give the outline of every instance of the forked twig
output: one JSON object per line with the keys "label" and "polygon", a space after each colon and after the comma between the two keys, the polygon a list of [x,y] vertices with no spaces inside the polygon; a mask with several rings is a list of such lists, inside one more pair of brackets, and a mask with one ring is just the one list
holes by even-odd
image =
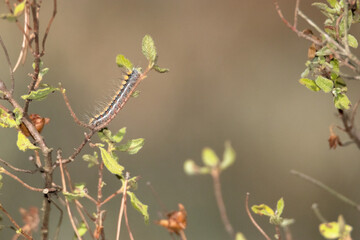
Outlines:
{"label": "forked twig", "polygon": [[19,172],[28,173],[32,174],[36,173],[39,169],[31,170],[22,169],[15,167],[9,163],[4,160],[0,158],[0,162],[2,163],[13,170]]}
{"label": "forked twig", "polygon": [[271,238],[266,234],[264,230],[260,227],[252,216],[248,205],[250,193],[248,193],[246,194],[246,198],[245,205],[246,211],[249,217],[253,224],[260,232],[265,238],[267,240],[271,240]]}
{"label": "forked twig", "polygon": [[37,188],[33,187],[24,182],[19,178],[15,175],[14,175],[3,168],[0,168],[0,173],[3,173],[7,175],[17,181],[21,184],[26,188],[32,191],[39,192],[43,192],[44,190],[45,189]]}

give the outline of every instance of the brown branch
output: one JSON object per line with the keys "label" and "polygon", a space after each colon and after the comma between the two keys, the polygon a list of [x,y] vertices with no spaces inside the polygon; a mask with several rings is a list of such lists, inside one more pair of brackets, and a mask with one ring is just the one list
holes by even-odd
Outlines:
{"label": "brown branch", "polygon": [[265,238],[267,240],[271,240],[271,239],[265,232],[257,223],[252,216],[248,206],[249,198],[250,193],[248,193],[246,194],[246,198],[245,205],[246,211],[249,217],[253,224],[260,232]]}
{"label": "brown branch", "polygon": [[7,175],[17,181],[21,184],[26,188],[32,191],[39,192],[43,192],[44,190],[45,189],[37,188],[33,187],[24,182],[19,178],[6,170],[4,168],[0,168],[0,173],[3,173]]}
{"label": "brown branch", "polygon": [[33,170],[29,170],[17,168],[12,165],[4,160],[0,158],[0,162],[13,170],[19,172],[34,174],[35,173],[39,170],[37,169]]}
{"label": "brown branch", "polygon": [[126,200],[127,186],[129,177],[129,173],[127,171],[126,174],[124,185],[124,190],[121,205],[119,213],[117,228],[116,240],[119,240],[120,236],[121,228],[122,217],[124,210],[125,207],[126,209]]}
{"label": "brown branch", "polygon": [[10,92],[12,94],[14,90],[15,86],[14,72],[13,72],[11,63],[9,55],[6,47],[0,35],[0,43],[3,49],[3,51],[5,55],[8,65],[8,66],[10,70],[10,74],[11,82],[12,86]]}
{"label": "brown branch", "polygon": [[26,239],[32,240],[33,238],[23,231],[22,229],[11,216],[2,205],[1,203],[0,205],[0,209],[9,219],[15,227],[17,232],[21,233]]}
{"label": "brown branch", "polygon": [[226,208],[223,200],[221,188],[220,177],[220,169],[216,167],[212,169],[211,175],[213,179],[214,189],[214,191],[217,203],[221,218],[227,232],[233,240],[235,238],[235,234],[232,226],[229,220],[226,212]]}
{"label": "brown branch", "polygon": [[29,30],[30,14],[30,10],[28,2],[25,3],[24,16],[24,27],[23,40],[21,46],[21,50],[17,61],[13,69],[14,73],[18,67],[20,64],[20,63],[24,64],[27,55],[27,51],[29,44],[29,40],[28,42],[29,37],[28,37],[30,29]]}
{"label": "brown branch", "polygon": [[281,234],[279,225],[275,225],[276,237],[277,240],[281,240]]}
{"label": "brown branch", "polygon": [[51,17],[49,21],[43,38],[42,45],[42,49],[41,56],[43,56],[45,52],[45,45],[47,37],[51,27],[52,23],[55,18],[57,11],[57,0],[54,0],[54,4],[52,17]]}
{"label": "brown branch", "polygon": [[339,112],[340,117],[343,123],[344,129],[344,130],[348,135],[350,139],[354,141],[354,142],[360,150],[360,138],[356,129],[354,125],[353,124],[356,112],[356,110],[358,106],[358,104],[356,104],[353,109],[353,112],[351,116],[349,117],[348,113],[342,110],[338,110]]}
{"label": "brown branch", "polygon": [[66,90],[61,87],[63,86],[60,86],[60,89],[64,99],[65,103],[67,107],[70,112],[71,115],[75,122],[76,123],[80,126],[82,127],[89,128],[90,128],[89,125],[85,123],[78,119],[71,106],[67,97],[67,96],[65,92]]}
{"label": "brown branch", "polygon": [[104,205],[106,203],[116,196],[117,195],[121,193],[123,193],[124,189],[124,187],[121,187],[121,188],[116,191],[116,192],[112,194],[103,201],[100,203],[100,206]]}

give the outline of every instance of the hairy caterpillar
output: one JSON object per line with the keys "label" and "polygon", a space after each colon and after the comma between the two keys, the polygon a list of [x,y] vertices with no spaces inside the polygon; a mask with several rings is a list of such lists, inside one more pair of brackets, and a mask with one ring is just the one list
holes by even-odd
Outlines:
{"label": "hairy caterpillar", "polygon": [[124,78],[124,79],[121,83],[119,90],[110,103],[102,112],[98,114],[90,120],[89,125],[93,128],[99,129],[107,125],[116,115],[123,107],[134,91],[136,87],[139,83],[141,79],[141,70],[138,68],[134,68],[128,71]]}

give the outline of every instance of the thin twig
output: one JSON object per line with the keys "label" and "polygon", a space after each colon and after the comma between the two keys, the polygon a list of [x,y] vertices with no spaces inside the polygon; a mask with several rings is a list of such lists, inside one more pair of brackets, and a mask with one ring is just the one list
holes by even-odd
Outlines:
{"label": "thin twig", "polygon": [[284,229],[285,235],[286,240],[292,240],[292,236],[289,226],[286,226],[282,229]]}
{"label": "thin twig", "polygon": [[[128,219],[127,212],[127,207],[124,208],[124,214],[126,226],[129,234],[130,240],[134,240],[134,238],[131,231]],[[125,198],[125,205],[126,207],[126,201],[127,201]]]}
{"label": "thin twig", "polygon": [[281,240],[281,234],[279,225],[275,225],[276,237],[277,240]]}
{"label": "thin twig", "polygon": [[43,38],[42,45],[42,49],[41,56],[43,56],[45,52],[45,45],[47,37],[51,27],[52,23],[55,18],[57,11],[57,0],[54,0],[54,4],[52,17],[51,17],[49,21]]}
{"label": "thin twig", "polygon": [[[67,210],[71,224],[76,235],[78,239],[82,240],[82,239],[78,231],[72,215],[68,199],[65,196],[65,201]],[[67,191],[63,168],[62,163],[61,151],[59,149],[58,151],[58,156],[57,158],[59,162],[60,168],[61,178],[62,182],[63,192],[66,193]]]}
{"label": "thin twig", "polygon": [[325,223],[328,222],[323,216],[320,211],[318,207],[318,204],[314,203],[313,205],[312,203],[312,209],[314,212],[316,216],[319,220],[321,223]]}
{"label": "thin twig", "polygon": [[124,210],[124,208],[126,208],[126,201],[127,186],[129,177],[129,173],[127,171],[126,174],[124,184],[124,189],[123,196],[119,213],[117,229],[116,240],[119,240],[121,231],[121,227],[122,217]]}
{"label": "thin twig", "polygon": [[221,218],[227,232],[233,240],[235,238],[235,234],[232,226],[229,220],[226,212],[226,208],[223,200],[221,188],[220,177],[220,169],[218,168],[213,168],[211,173],[212,179],[213,177],[214,191],[217,203]]}
{"label": "thin twig", "polygon": [[21,169],[16,167],[15,167],[9,163],[4,160],[0,158],[0,162],[13,170],[19,172],[34,174],[35,173],[39,170],[38,169],[32,170]]}
{"label": "thin twig", "polygon": [[184,230],[180,230],[179,232],[181,239],[182,240],[187,240]]}
{"label": "thin twig", "polygon": [[304,179],[323,189],[340,200],[349,205],[353,207],[357,210],[360,211],[360,205],[357,203],[346,197],[340,193],[331,188],[318,180],[311,177],[303,173],[293,170],[291,170],[291,173]]}
{"label": "thin twig", "polygon": [[0,35],[0,43],[3,49],[3,51],[4,53],[9,67],[10,73],[11,82],[12,86],[10,92],[12,94],[14,90],[15,86],[14,72],[13,71],[9,55],[5,45]]}
{"label": "thin twig", "polygon": [[17,61],[13,69],[14,73],[18,67],[20,64],[20,63],[24,64],[27,54],[27,49],[29,44],[28,40],[28,36],[30,29],[29,30],[30,15],[30,11],[29,4],[27,3],[25,3],[24,16],[24,30],[23,39],[21,47],[21,50]]}
{"label": "thin twig", "polygon": [[[353,116],[355,116],[356,110],[353,111],[353,115],[349,118],[348,113],[342,110],[339,110],[339,113],[344,126],[344,131],[347,133],[351,140],[353,140],[356,144],[359,149],[360,149],[360,138],[354,125],[352,124],[353,120]],[[357,107],[358,105],[354,105],[356,106],[355,110]]]}
{"label": "thin twig", "polygon": [[19,178],[6,170],[4,168],[0,168],[0,172],[5,174],[9,176],[20,183],[21,184],[26,188],[32,191],[41,192],[45,191],[43,190],[45,189],[37,188],[33,187],[24,182]]}
{"label": "thin twig", "polygon": [[71,115],[75,122],[76,123],[82,127],[89,128],[89,125],[85,123],[78,119],[70,104],[64,89],[60,85],[60,90],[62,94],[66,105]]}
{"label": "thin twig", "polygon": [[295,8],[294,13],[294,22],[293,26],[296,30],[297,29],[298,15],[298,10],[297,12],[298,8],[299,10],[300,0],[296,0]]}
{"label": "thin twig", "polygon": [[246,211],[249,217],[253,224],[260,232],[265,238],[267,240],[271,240],[271,238],[266,234],[264,230],[260,227],[252,216],[248,205],[250,193],[248,193],[246,194],[246,198],[245,205]]}
{"label": "thin twig", "polygon": [[15,227],[17,232],[21,233],[24,237],[30,240],[34,239],[22,230],[22,229],[11,216],[2,205],[1,203],[0,205],[0,209],[9,219]]}
{"label": "thin twig", "polygon": [[61,208],[52,200],[51,200],[55,207],[59,210],[60,214],[59,220],[56,228],[54,236],[54,240],[58,240],[59,234],[60,233],[60,229],[62,222],[63,216],[63,212]]}
{"label": "thin twig", "polygon": [[345,18],[344,23],[344,43],[345,49],[347,52],[351,52],[350,51],[348,40],[348,1],[346,0],[344,0],[344,20]]}
{"label": "thin twig", "polygon": [[109,196],[103,201],[100,203],[100,206],[104,205],[106,203],[116,196],[117,195],[124,192],[124,187],[122,187],[119,189],[114,193]]}

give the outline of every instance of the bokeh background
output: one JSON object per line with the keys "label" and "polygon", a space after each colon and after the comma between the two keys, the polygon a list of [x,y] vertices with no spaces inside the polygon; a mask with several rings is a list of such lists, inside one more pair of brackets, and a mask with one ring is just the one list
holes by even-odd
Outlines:
{"label": "bokeh background", "polygon": [[[132,99],[109,126],[112,131],[127,126],[127,139],[143,137],[146,141],[144,148],[136,155],[119,154],[121,162],[133,176],[141,176],[137,196],[150,207],[151,224],[144,225],[141,215],[130,207],[128,212],[134,239],[171,239],[167,231],[153,224],[162,208],[146,184],[149,180],[169,211],[177,208],[177,204],[182,203],[188,211],[188,227],[186,231],[188,239],[228,239],[217,208],[210,176],[187,176],[182,169],[184,161],[190,158],[201,164],[201,150],[208,145],[222,157],[225,141],[230,140],[237,154],[236,163],[221,175],[224,199],[230,219],[235,229],[244,233],[249,240],[263,238],[247,217],[244,206],[246,192],[251,192],[250,205],[264,203],[274,206],[280,197],[284,197],[285,205],[284,217],[297,219],[291,227],[294,239],[322,239],[317,230],[319,222],[311,209],[312,203],[318,203],[323,215],[329,220],[336,220],[339,214],[343,214],[348,223],[356,228],[353,232],[354,240],[360,237],[358,226],[359,213],[310,183],[290,174],[292,168],[317,178],[356,201],[360,198],[358,189],[360,163],[357,146],[328,150],[329,125],[339,122],[330,95],[310,92],[298,83],[307,55],[308,42],[299,38],[285,26],[278,16],[271,1],[228,0],[224,1],[159,0],[79,1],[59,1],[57,15],[48,38],[43,66],[51,68],[43,81],[56,86],[60,81],[65,88],[75,112],[84,120],[89,113],[93,113],[98,105],[111,97],[122,72],[115,64],[115,56],[121,52],[139,66],[145,67],[147,63],[141,52],[141,39],[147,33],[155,40],[159,56],[158,65],[172,69],[167,75],[152,72],[140,86],[141,93],[138,98]],[[48,145],[56,150],[61,147],[66,157],[82,142],[84,130],[74,123],[59,93],[54,93],[46,101],[32,103],[30,111],[52,119],[43,132]],[[0,201],[17,221],[22,222],[18,207],[41,206],[42,195],[31,192],[5,176]],[[1,129],[0,134],[0,157],[18,167],[32,169],[33,165],[28,160],[30,152],[22,153],[16,148],[16,134],[12,129]],[[89,169],[84,161],[79,157],[69,166],[74,182],[86,182],[91,195],[96,195],[97,173],[95,168]],[[20,49],[21,35],[15,24],[0,21],[0,32],[14,64]],[[120,197],[107,204],[105,228],[108,239],[114,239]],[[30,77],[26,74],[31,72],[31,59],[16,72],[16,97],[25,94]],[[321,26],[324,20],[321,14],[311,5],[312,1],[301,1],[301,9]],[[40,16],[42,33],[51,14],[52,1],[44,1]],[[119,188],[119,182],[109,174],[105,176],[104,197]],[[280,4],[286,17],[292,21],[295,2],[282,0]],[[8,67],[1,50],[0,65],[0,78],[9,83]],[[60,239],[72,239],[73,232],[65,215]],[[34,186],[42,187],[42,177],[19,174],[22,179]],[[275,231],[266,217],[255,217],[260,224],[272,237]],[[359,88],[357,83],[351,82],[349,96],[353,102],[357,101]],[[51,235],[53,234],[59,215],[58,211],[53,207]],[[0,239],[10,239],[14,232],[6,228],[0,232]],[[90,211],[94,210],[88,200],[83,200]],[[121,239],[129,239],[125,227]],[[0,4],[0,12],[6,12],[5,4]],[[93,153],[92,149],[86,147],[82,153]],[[300,30],[308,26],[300,20]],[[4,225],[11,225],[7,220],[3,220]],[[58,172],[55,181],[60,184]]]}

